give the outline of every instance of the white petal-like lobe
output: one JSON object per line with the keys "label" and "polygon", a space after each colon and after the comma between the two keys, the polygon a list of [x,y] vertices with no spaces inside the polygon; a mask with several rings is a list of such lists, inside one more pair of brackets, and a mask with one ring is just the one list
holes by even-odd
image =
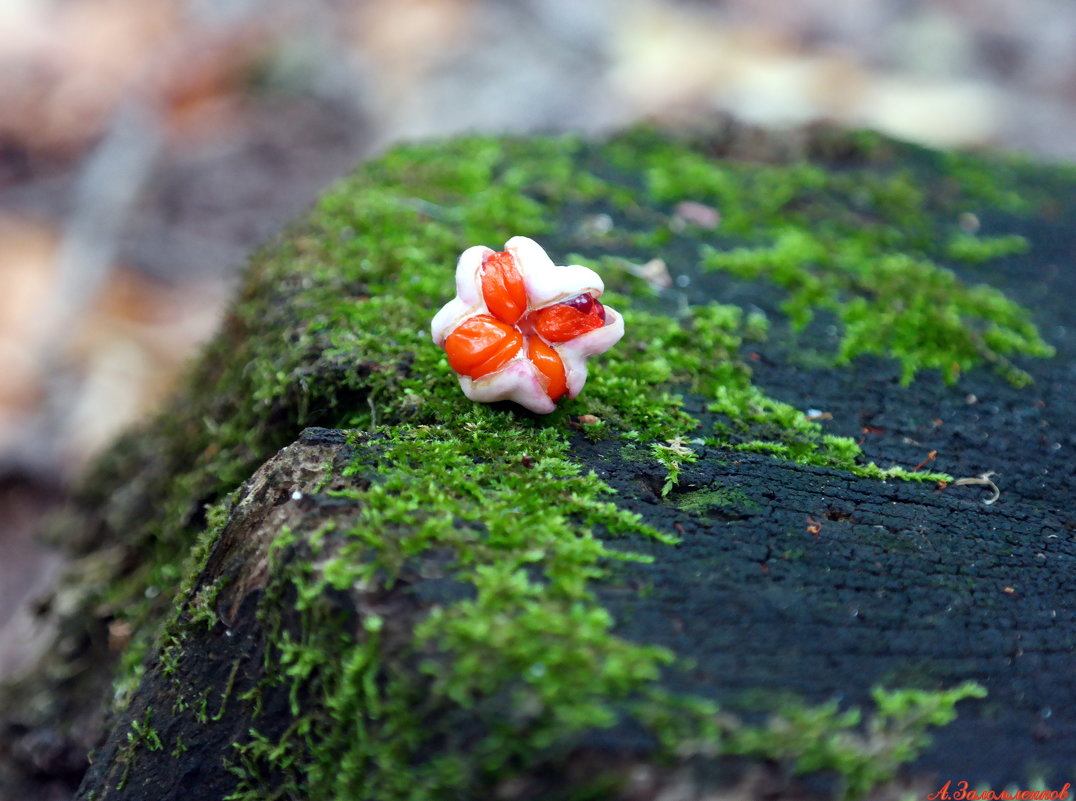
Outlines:
{"label": "white petal-like lobe", "polygon": [[452,330],[465,320],[475,315],[488,313],[481,289],[480,269],[485,258],[494,251],[484,246],[473,246],[464,251],[458,259],[455,277],[456,291],[457,295],[436,314],[431,323],[431,335],[437,346],[443,346],[445,340]]}
{"label": "white petal-like lobe", "polygon": [[548,414],[556,408],[556,404],[550,399],[538,377],[537,372],[531,362],[525,358],[516,358],[499,371],[474,380],[466,376],[459,376],[460,385],[465,395],[471,400],[486,403],[507,400],[513,401],[537,414]]}
{"label": "white petal-like lobe", "polygon": [[537,242],[526,237],[518,236],[509,239],[505,247],[514,257],[523,275],[530,310],[540,308],[589,292],[595,298],[600,297],[604,290],[603,280],[592,269],[579,265],[556,266]]}

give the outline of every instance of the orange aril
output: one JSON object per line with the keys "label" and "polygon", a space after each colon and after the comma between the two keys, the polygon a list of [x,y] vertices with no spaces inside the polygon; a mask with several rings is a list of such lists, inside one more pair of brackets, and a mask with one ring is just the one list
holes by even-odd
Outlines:
{"label": "orange aril", "polygon": [[444,347],[450,365],[457,373],[476,379],[500,369],[514,357],[523,344],[522,334],[516,329],[489,315],[478,315],[468,319],[456,328],[445,340]]}
{"label": "orange aril", "polygon": [[511,254],[507,252],[495,252],[486,257],[481,268],[482,293],[487,307],[491,314],[501,321],[510,325],[514,325],[527,310],[527,296],[524,282]]}
{"label": "orange aril", "polygon": [[566,373],[562,360],[555,350],[536,337],[529,337],[528,342],[528,357],[537,369],[542,379],[547,393],[552,400],[556,401],[567,392]]}
{"label": "orange aril", "polygon": [[603,305],[589,294],[585,293],[568,300],[536,311],[533,315],[534,328],[547,342],[565,342],[589,331],[602,327],[605,322],[605,311]]}

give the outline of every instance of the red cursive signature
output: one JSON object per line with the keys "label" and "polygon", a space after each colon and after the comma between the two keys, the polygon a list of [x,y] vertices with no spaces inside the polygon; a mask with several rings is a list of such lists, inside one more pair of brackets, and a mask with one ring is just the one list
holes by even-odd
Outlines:
{"label": "red cursive signature", "polygon": [[939,790],[927,795],[927,801],[1063,801],[1069,798],[1070,783],[1066,782],[1059,790],[970,790],[968,781],[947,781]]}

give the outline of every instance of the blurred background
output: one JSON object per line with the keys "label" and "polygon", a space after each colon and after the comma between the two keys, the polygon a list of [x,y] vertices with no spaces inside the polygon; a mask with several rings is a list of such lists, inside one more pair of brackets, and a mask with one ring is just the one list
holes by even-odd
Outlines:
{"label": "blurred background", "polygon": [[749,122],[781,127],[825,118],[935,145],[1016,149],[1054,160],[1076,160],[1076,5],[1068,0],[721,0],[291,0],[0,0],[0,481],[0,679],[32,664],[42,639],[27,611],[55,580],[63,562],[32,539],[33,528],[116,432],[149,414],[167,394],[187,358],[213,333],[246,254],[309,204],[328,182],[395,141],[469,131],[604,131],[646,116],[675,124],[725,111]]}

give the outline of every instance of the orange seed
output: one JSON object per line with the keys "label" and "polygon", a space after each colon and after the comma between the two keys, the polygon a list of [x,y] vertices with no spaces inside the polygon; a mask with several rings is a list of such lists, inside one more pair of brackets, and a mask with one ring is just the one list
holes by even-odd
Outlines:
{"label": "orange seed", "polygon": [[536,337],[529,337],[528,342],[528,357],[538,370],[540,375],[544,380],[546,392],[552,400],[556,401],[565,394],[567,390],[565,369],[562,360],[555,350]]}
{"label": "orange seed", "polygon": [[587,292],[568,300],[536,311],[533,316],[534,326],[538,333],[548,342],[564,342],[595,329],[602,327],[605,323],[605,308]]}
{"label": "orange seed", "polygon": [[516,329],[489,315],[478,315],[468,319],[454,330],[445,340],[444,347],[450,365],[457,373],[476,379],[500,369],[517,354],[523,342],[522,334]]}
{"label": "orange seed", "polygon": [[511,254],[505,251],[492,253],[484,260],[481,270],[482,293],[487,307],[492,315],[501,321],[513,326],[527,310],[527,298],[525,284]]}

